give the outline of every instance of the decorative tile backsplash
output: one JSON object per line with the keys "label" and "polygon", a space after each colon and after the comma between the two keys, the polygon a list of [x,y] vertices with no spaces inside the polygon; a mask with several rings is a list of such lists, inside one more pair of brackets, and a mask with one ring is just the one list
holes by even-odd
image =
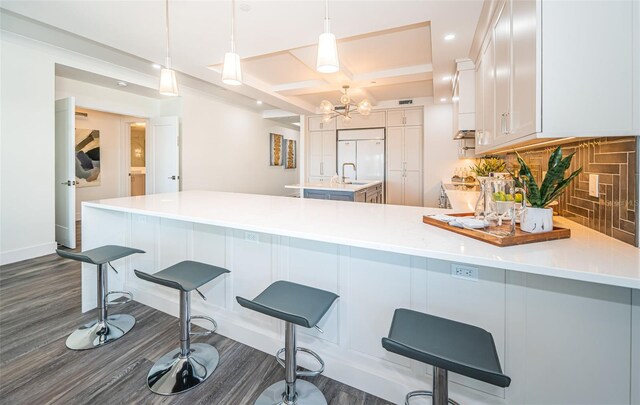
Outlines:
{"label": "decorative tile backsplash", "polygon": [[[568,174],[583,166],[583,171],[566,190],[554,210],[565,217],[617,239],[633,245],[638,245],[637,227],[638,215],[638,202],[637,198],[638,176],[637,158],[638,142],[636,137],[623,137],[619,138],[599,138],[562,145],[563,156],[576,151]],[[547,148],[533,149],[520,152],[521,156],[530,167],[538,182],[541,182],[543,171],[547,171],[549,155],[557,146]],[[599,197],[589,196],[589,174],[599,174]],[[505,159],[512,168],[518,166],[515,154],[510,152]]]}

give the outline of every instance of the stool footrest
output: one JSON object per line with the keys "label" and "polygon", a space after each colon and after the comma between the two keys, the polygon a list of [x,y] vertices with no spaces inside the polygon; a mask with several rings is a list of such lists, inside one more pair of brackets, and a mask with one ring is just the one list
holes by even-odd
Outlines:
{"label": "stool footrest", "polygon": [[[319,364],[320,368],[316,370],[304,371],[296,371],[296,377],[313,377],[318,375],[322,373],[325,368],[325,364],[321,357],[317,354],[311,350],[303,347],[297,347],[295,352],[301,351],[306,353],[314,357]],[[285,361],[280,357],[285,351],[284,347],[277,352],[276,357],[277,362],[285,369]]]}
{"label": "stool footrest", "polygon": [[[418,391],[413,391],[408,393],[405,398],[405,405],[410,405],[410,399],[414,397],[425,396],[432,397],[433,395],[433,391],[420,390]],[[458,405],[460,404],[451,399],[448,399],[448,403],[452,405]]]}
{"label": "stool footrest", "polygon": [[189,334],[192,336],[207,336],[212,334],[216,331],[218,326],[216,321],[212,318],[207,316],[201,315],[192,315],[190,320],[196,319],[200,319],[205,320],[211,323],[213,327],[211,330],[204,332],[191,332],[191,327],[189,327]]}
{"label": "stool footrest", "polygon": [[[107,302],[107,306],[115,306],[125,304],[131,302],[133,299],[133,295],[131,292],[125,291],[110,291],[105,295],[105,299]],[[126,296],[127,298],[126,300],[121,302],[109,301],[108,300],[109,295],[113,295],[111,294],[120,294]]]}

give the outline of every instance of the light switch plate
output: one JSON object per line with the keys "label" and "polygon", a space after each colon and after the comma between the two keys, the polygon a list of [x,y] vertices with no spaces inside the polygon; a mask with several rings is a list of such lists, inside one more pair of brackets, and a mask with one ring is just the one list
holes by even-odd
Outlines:
{"label": "light switch plate", "polygon": [[598,197],[599,195],[599,191],[598,193],[599,187],[599,175],[595,174],[589,174],[589,196],[594,197]]}

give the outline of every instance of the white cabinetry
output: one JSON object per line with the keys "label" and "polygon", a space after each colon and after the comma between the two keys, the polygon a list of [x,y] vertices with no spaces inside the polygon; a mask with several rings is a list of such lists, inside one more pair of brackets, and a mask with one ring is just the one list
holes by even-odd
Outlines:
{"label": "white cabinetry", "polygon": [[417,126],[423,124],[423,118],[424,112],[422,108],[410,108],[412,109],[407,109],[387,110],[387,127],[404,126]]}
{"label": "white cabinetry", "polygon": [[407,126],[405,127],[390,127],[387,131],[387,204],[422,206],[422,146],[423,128],[419,126]]}
{"label": "white cabinetry", "polygon": [[[478,153],[487,153],[501,150],[507,147],[536,143],[541,139],[575,137],[640,136],[640,110],[633,104],[634,91],[640,93],[634,80],[634,70],[640,70],[639,47],[634,46],[634,33],[640,29],[639,6],[632,1],[583,1],[499,0],[487,34],[483,32],[476,33],[478,38],[485,38],[477,57],[476,80],[480,80],[475,104],[481,113],[476,115]],[[586,21],[599,21],[596,29],[587,27]]]}
{"label": "white cabinetry", "polygon": [[309,117],[308,122],[308,131],[336,130],[336,120],[332,119],[327,122],[324,121],[324,116],[312,116],[314,117]]}
{"label": "white cabinetry", "polygon": [[309,181],[320,181],[331,178],[336,172],[336,130],[330,130],[328,131],[309,131]]}
{"label": "white cabinetry", "polygon": [[342,118],[343,117],[338,117],[331,121],[337,122],[337,129],[345,129],[378,128],[382,128],[386,126],[386,119],[384,111],[378,111],[376,112],[372,112],[368,115],[365,116],[358,113],[351,113],[351,120],[347,121]]}

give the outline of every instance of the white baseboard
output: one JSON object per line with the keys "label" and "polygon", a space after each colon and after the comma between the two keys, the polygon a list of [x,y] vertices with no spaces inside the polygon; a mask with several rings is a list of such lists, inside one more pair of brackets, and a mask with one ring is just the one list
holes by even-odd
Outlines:
{"label": "white baseboard", "polygon": [[41,244],[3,252],[0,252],[0,265],[9,264],[46,255],[54,253],[57,245],[54,241],[49,243]]}

